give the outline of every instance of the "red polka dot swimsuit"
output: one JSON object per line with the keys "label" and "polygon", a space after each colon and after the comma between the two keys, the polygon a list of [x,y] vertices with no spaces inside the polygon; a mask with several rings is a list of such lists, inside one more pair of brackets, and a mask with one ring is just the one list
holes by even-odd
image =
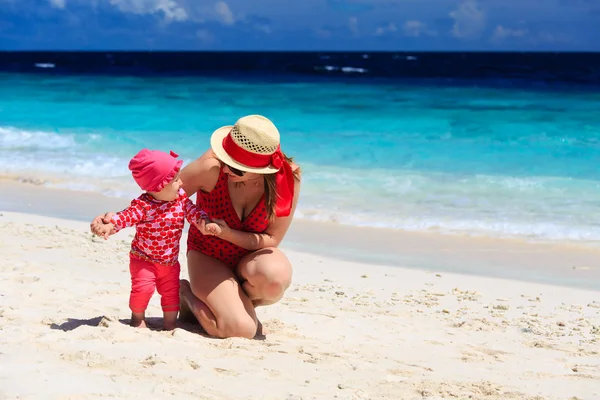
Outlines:
{"label": "red polka dot swimsuit", "polygon": [[[197,205],[201,204],[209,216],[214,219],[223,219],[231,229],[248,232],[261,233],[265,231],[269,225],[268,221],[264,195],[256,206],[244,220],[240,220],[232,204],[228,186],[228,175],[221,170],[217,184],[211,192],[205,193],[200,190],[197,194]],[[191,225],[188,234],[188,251],[194,250],[219,260],[231,267],[236,267],[242,257],[250,252],[250,251],[215,236],[203,235],[195,226]]]}
{"label": "red polka dot swimsuit", "polygon": [[178,261],[180,241],[186,218],[191,225],[207,215],[187,197],[184,191],[180,189],[178,199],[168,202],[157,200],[146,192],[132,201],[129,207],[113,216],[112,222],[117,232],[124,228],[136,225],[136,233],[131,245],[131,255],[141,259],[163,265],[176,265]]}

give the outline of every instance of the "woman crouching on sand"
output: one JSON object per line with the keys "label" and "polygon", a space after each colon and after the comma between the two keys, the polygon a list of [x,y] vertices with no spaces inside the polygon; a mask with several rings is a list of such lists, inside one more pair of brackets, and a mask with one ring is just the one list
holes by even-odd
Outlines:
{"label": "woman crouching on sand", "polygon": [[[283,239],[292,221],[300,191],[300,168],[280,151],[280,135],[274,124],[264,116],[250,115],[238,120],[235,125],[220,128],[211,135],[211,149],[182,169],[180,175],[187,196],[197,195],[196,201],[220,228],[207,230],[204,220],[196,226],[190,226],[187,244],[187,261],[190,281],[180,280],[180,320],[186,320],[194,316],[209,335],[222,338],[233,337],[253,338],[262,331],[255,312],[255,307],[273,304],[279,301],[291,283],[292,267],[286,256],[277,247]],[[96,217],[106,220],[110,215]]]}
{"label": "woman crouching on sand", "polygon": [[273,304],[279,301],[291,283],[292,267],[286,256],[277,247],[283,239],[292,221],[300,191],[300,168],[280,151],[280,135],[274,124],[263,116],[251,115],[239,119],[234,126],[225,126],[215,131],[211,138],[211,149],[181,170],[183,188],[188,195],[197,194],[197,203],[202,205],[212,220],[222,228],[218,234],[206,231],[204,222],[190,227],[187,245],[187,261],[190,281],[181,280],[181,319],[192,313],[209,335],[220,337],[239,337],[252,338],[261,332],[254,307]]}

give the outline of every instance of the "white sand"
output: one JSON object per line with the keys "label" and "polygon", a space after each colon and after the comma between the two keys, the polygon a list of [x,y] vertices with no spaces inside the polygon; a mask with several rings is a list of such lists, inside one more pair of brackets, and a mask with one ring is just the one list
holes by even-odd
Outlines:
{"label": "white sand", "polygon": [[[194,333],[192,325],[172,332],[132,329],[127,325],[129,280],[126,258],[133,229],[126,230],[106,241],[92,237],[85,223],[7,212],[0,217],[0,398],[13,399],[163,398],[194,399],[430,399],[442,398],[479,399],[600,399],[600,292],[506,280],[346,262],[304,253],[286,251],[295,266],[294,283],[280,304],[258,309],[259,317],[270,331],[265,340],[213,339]],[[159,317],[161,313],[157,294],[152,301],[147,315]],[[187,277],[184,253],[182,257],[183,277]],[[150,319],[157,326],[159,318]]]}

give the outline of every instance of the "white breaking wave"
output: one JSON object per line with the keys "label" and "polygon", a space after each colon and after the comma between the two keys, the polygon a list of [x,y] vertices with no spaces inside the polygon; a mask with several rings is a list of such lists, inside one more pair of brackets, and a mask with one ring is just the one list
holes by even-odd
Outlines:
{"label": "white breaking wave", "polygon": [[32,150],[47,149],[66,149],[75,147],[76,144],[73,136],[65,135],[60,135],[55,133],[42,131],[33,131],[23,130],[11,127],[0,127],[0,148],[2,151],[15,150],[24,150],[28,149]]}
{"label": "white breaking wave", "polygon": [[[531,240],[547,240],[592,242],[600,239],[600,208],[600,182],[565,178],[529,176],[525,177],[479,175],[455,175],[448,173],[384,169],[355,169],[302,163],[304,182],[297,217],[360,226],[381,227],[414,231],[433,231],[443,233],[525,238]],[[129,159],[106,147],[99,133],[68,133],[0,127],[0,174],[72,190],[95,191],[109,196],[130,198],[140,193],[127,168]]]}
{"label": "white breaking wave", "polygon": [[44,175],[49,174],[57,174],[63,178],[76,177],[100,178],[105,177],[115,178],[128,175],[127,160],[93,147],[99,136],[95,134],[84,135],[64,134],[38,130],[32,131],[19,129],[11,127],[0,127],[0,173],[7,174],[19,175],[40,173]]}

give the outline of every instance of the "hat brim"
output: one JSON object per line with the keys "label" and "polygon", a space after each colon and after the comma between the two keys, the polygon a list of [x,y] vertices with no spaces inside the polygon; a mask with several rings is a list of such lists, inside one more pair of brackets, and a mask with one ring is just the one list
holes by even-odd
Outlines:
{"label": "hat brim", "polygon": [[229,133],[234,126],[224,126],[213,132],[210,141],[212,149],[218,159],[227,165],[242,171],[260,174],[270,174],[275,173],[279,170],[272,166],[257,168],[250,167],[240,163],[233,159],[223,148],[223,140]]}

